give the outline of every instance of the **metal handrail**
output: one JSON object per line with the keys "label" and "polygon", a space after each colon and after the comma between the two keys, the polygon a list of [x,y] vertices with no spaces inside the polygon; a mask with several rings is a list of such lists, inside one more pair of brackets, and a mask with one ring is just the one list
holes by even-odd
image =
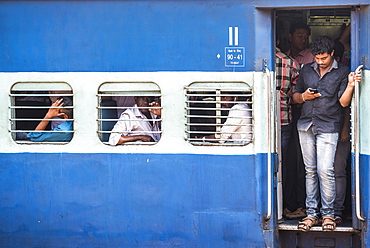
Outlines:
{"label": "metal handrail", "polygon": [[[354,142],[355,144],[354,146],[355,150],[355,207],[356,217],[361,221],[365,221],[365,218],[361,215],[360,186],[360,172],[359,168],[360,164],[359,157],[360,153],[359,148],[360,147],[359,140],[359,82],[355,81],[355,107],[354,111],[355,133]],[[357,68],[355,73],[357,73],[358,72]]]}
{"label": "metal handrail", "polygon": [[272,171],[271,150],[271,131],[272,127],[271,120],[271,100],[270,102],[271,96],[271,85],[270,72],[266,65],[264,69],[264,73],[266,73],[267,79],[267,86],[268,112],[268,141],[267,162],[267,181],[268,179],[267,186],[267,213],[265,219],[266,221],[270,220],[270,219],[272,215],[272,193],[273,189],[272,180]]}

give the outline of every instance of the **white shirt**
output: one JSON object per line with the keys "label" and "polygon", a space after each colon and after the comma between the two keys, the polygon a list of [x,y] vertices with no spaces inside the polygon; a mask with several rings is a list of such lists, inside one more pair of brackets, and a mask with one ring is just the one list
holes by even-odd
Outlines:
{"label": "white shirt", "polygon": [[[151,136],[155,142],[158,142],[160,138],[159,127],[159,121],[152,121],[153,127],[149,121],[144,121],[147,120],[146,116],[142,114],[140,110],[135,108],[131,108],[124,111],[121,115],[119,119],[113,128],[109,138],[109,145],[117,145],[122,135],[126,136],[143,135]],[[151,113],[150,114],[152,119],[157,119],[157,116]],[[137,107],[136,103],[133,107]],[[157,133],[149,133],[152,131]],[[141,141],[136,141],[139,142]]]}
{"label": "white shirt", "polygon": [[227,119],[223,126],[221,130],[221,138],[220,143],[223,143],[231,139],[231,141],[236,142],[240,142],[247,143],[251,142],[252,138],[252,115],[251,108],[246,104],[242,103],[238,103],[231,108],[228,115]]}

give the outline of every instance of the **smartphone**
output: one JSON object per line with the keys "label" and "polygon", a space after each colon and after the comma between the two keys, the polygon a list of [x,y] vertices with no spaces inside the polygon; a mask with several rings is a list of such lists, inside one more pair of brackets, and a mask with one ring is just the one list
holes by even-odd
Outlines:
{"label": "smartphone", "polygon": [[310,88],[309,91],[313,93],[318,93],[318,89],[316,89]]}

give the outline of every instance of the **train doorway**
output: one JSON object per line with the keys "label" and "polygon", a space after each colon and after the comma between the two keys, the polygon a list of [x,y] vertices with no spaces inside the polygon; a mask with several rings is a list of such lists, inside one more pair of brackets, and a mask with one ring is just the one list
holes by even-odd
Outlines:
{"label": "train doorway", "polygon": [[[341,167],[345,168],[340,178],[341,180],[343,200],[340,205],[340,209],[336,212],[338,225],[334,232],[322,232],[321,225],[314,226],[310,232],[304,233],[297,230],[298,221],[305,217],[305,171],[296,126],[302,106],[291,101],[292,111],[292,121],[289,141],[284,160],[280,159],[279,182],[281,182],[280,192],[278,192],[278,227],[281,247],[361,247],[360,235],[361,229],[355,213],[355,207],[352,203],[352,197],[354,191],[352,170],[354,166],[351,162],[351,144],[348,136],[345,143],[341,144],[344,148],[337,158],[336,163],[342,163]],[[295,25],[302,27],[306,25],[309,31],[308,44],[320,36],[328,36],[339,44],[336,49],[339,61],[354,70],[357,62],[351,61],[358,57],[353,47],[358,32],[351,24],[357,15],[354,8],[321,8],[319,9],[303,9],[275,10],[275,25],[277,46],[282,52],[296,57],[301,67],[306,63],[312,62],[315,58],[302,58],[303,54],[294,54],[295,49],[292,45],[293,39],[292,34]],[[279,84],[277,89],[281,89]]]}

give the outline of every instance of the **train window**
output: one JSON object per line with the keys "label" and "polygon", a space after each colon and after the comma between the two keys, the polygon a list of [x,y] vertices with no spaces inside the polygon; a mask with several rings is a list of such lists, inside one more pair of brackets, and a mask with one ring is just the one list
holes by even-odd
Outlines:
{"label": "train window", "polygon": [[186,88],[186,118],[185,137],[192,145],[246,145],[252,141],[253,133],[253,126],[252,121],[253,117],[252,94],[252,89],[247,83],[241,82],[195,82]]}
{"label": "train window", "polygon": [[73,92],[70,86],[64,82],[17,82],[12,87],[10,94],[10,103],[9,108],[10,112],[9,119],[10,122],[9,131],[13,140],[17,143],[22,144],[65,144],[72,140],[73,134]]}
{"label": "train window", "polygon": [[152,82],[106,82],[101,85],[97,93],[98,101],[98,136],[103,143],[111,145],[129,144],[131,145],[144,144],[148,145],[157,143],[160,139],[161,135],[161,114],[162,110],[161,103],[161,94],[159,86]]}

